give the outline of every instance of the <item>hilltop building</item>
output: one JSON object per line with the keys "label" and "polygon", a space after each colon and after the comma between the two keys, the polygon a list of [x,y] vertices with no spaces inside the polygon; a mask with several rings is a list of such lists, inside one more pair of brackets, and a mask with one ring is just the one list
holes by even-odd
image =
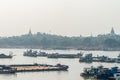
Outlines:
{"label": "hilltop building", "polygon": [[113,26],[111,30],[111,35],[115,35],[115,32]]}
{"label": "hilltop building", "polygon": [[109,38],[112,38],[114,39],[119,36],[115,33],[113,26],[111,30],[111,31],[108,35]]}
{"label": "hilltop building", "polygon": [[116,34],[114,28],[112,26],[110,33],[102,35],[98,35],[98,37],[108,38],[115,39],[119,37],[120,37],[120,35]]}

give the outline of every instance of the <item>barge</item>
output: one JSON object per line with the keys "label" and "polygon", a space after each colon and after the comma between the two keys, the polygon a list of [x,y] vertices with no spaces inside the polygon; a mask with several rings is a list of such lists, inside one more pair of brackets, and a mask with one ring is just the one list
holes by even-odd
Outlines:
{"label": "barge", "polygon": [[75,54],[63,54],[55,53],[49,54],[45,52],[41,51],[37,52],[39,51],[34,51],[31,49],[26,51],[25,51],[23,55],[23,56],[36,57],[41,57],[54,58],[79,58],[84,54],[82,52]]}
{"label": "barge", "polygon": [[34,63],[36,64],[23,64],[9,65],[0,65],[0,72],[1,74],[4,73],[2,74],[6,73],[10,73],[23,72],[30,72],[43,71],[67,71],[68,67],[69,68],[67,65],[63,65],[59,64],[55,65],[41,64],[40,64]]}
{"label": "barge", "polygon": [[119,56],[116,58],[110,58],[107,56],[102,55],[104,56],[98,56],[97,54],[97,57],[93,57],[92,54],[92,53],[88,54],[84,55],[86,56],[82,56],[79,58],[79,62],[84,62],[89,63],[96,62],[100,62],[113,63],[120,63],[120,57]]}
{"label": "barge", "polygon": [[50,58],[80,58],[82,55],[82,53],[72,54],[63,54],[55,53],[51,53],[53,54],[48,54],[47,57]]}

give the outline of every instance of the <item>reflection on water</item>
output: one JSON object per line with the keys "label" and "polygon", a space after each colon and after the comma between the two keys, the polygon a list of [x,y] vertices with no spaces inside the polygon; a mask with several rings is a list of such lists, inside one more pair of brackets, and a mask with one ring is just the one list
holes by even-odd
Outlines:
{"label": "reflection on water", "polygon": [[[118,63],[103,63],[99,62],[87,63],[83,63],[79,62],[79,59],[50,59],[49,57],[49,59],[45,57],[27,57],[23,56],[23,52],[27,50],[25,49],[0,49],[0,53],[10,54],[7,52],[12,51],[15,56],[11,59],[0,59],[0,64],[27,64],[25,63],[30,64],[34,63],[45,64],[50,64],[54,65],[58,63],[64,64],[69,66],[69,67],[68,71],[62,71],[58,72],[60,71],[46,72],[21,72],[14,74],[0,74],[0,79],[9,80],[96,80],[94,79],[85,79],[80,76],[80,73],[82,73],[85,66],[86,67],[94,66],[96,67],[100,65],[102,65],[109,68],[111,67],[118,66],[119,68],[120,64]],[[83,51],[85,55],[86,54],[92,52],[93,54],[93,56],[102,55],[108,56],[114,58],[118,56],[119,52],[117,51]],[[41,50],[49,53],[57,52],[60,53],[64,54],[62,53],[71,54],[75,54],[81,52],[78,50]],[[37,50],[39,51],[39,49],[34,49]]]}

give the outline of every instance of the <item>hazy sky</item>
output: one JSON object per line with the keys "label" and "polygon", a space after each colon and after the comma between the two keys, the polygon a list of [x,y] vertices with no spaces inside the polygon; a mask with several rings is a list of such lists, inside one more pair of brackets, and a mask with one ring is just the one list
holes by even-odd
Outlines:
{"label": "hazy sky", "polygon": [[29,28],[31,28],[33,33],[39,32],[43,32],[48,33],[61,35],[72,36],[79,36],[80,34],[84,36],[88,36],[92,34],[91,33],[94,35],[101,34],[105,34],[110,32],[112,26],[115,30],[117,34],[120,34],[120,0],[0,0],[0,36],[8,36],[19,35],[24,34],[28,32]]}

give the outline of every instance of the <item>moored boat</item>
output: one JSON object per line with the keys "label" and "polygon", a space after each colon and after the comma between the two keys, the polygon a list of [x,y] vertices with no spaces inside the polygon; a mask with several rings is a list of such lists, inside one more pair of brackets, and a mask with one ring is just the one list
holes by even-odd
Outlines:
{"label": "moored boat", "polygon": [[102,67],[104,66],[93,67],[93,66],[89,68],[85,68],[83,72],[83,73],[80,74],[81,76],[85,78],[92,77],[95,79],[99,79],[108,80],[115,80],[115,79],[114,75],[118,73],[119,73],[119,71],[118,67],[106,68]]}
{"label": "moored boat", "polygon": [[41,64],[38,64],[37,63],[33,64],[23,64],[9,65],[0,65],[0,73],[3,74],[7,73],[5,74],[10,73],[23,72],[32,72],[45,71],[67,71],[68,67],[69,68],[67,65],[63,65],[59,64],[55,65]]}
{"label": "moored boat", "polygon": [[84,62],[91,63],[93,60],[92,53],[88,53],[90,54],[86,54],[85,56],[80,57],[79,62]]}
{"label": "moored boat", "polygon": [[36,57],[37,57],[37,51],[32,51],[32,49],[25,51],[23,55],[25,56]]}
{"label": "moored boat", "polygon": [[37,54],[37,56],[44,57],[45,57],[49,54],[48,53],[41,51],[40,50]]}
{"label": "moored boat", "polygon": [[0,54],[0,58],[12,58],[13,57],[12,54],[7,55],[2,53]]}
{"label": "moored boat", "polygon": [[55,53],[51,53],[53,54],[48,54],[47,57],[50,58],[78,58],[82,55],[78,53],[79,54],[63,54]]}

